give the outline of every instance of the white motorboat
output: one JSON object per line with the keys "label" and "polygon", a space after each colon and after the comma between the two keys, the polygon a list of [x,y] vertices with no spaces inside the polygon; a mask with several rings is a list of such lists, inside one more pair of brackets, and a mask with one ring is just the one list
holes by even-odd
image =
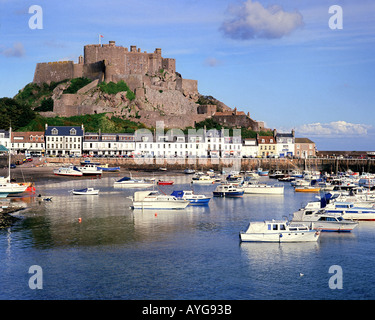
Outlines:
{"label": "white motorboat", "polygon": [[88,188],[80,189],[76,189],[70,190],[71,193],[75,195],[98,195],[100,190],[89,187]]}
{"label": "white motorboat", "polygon": [[68,176],[82,176],[83,174],[76,166],[70,165],[68,166],[64,166],[57,169],[53,170],[53,172],[55,175]]}
{"label": "white motorboat", "polygon": [[170,195],[161,194],[157,191],[136,191],[132,199],[133,201],[133,209],[164,209],[162,210],[169,209],[183,209],[187,207],[191,203],[187,200],[182,199],[178,199],[174,196]]}
{"label": "white motorboat", "polygon": [[181,199],[188,200],[190,203],[190,205],[208,205],[209,202],[211,198],[201,194],[193,194],[195,193],[191,190],[174,190],[171,195]]}
{"label": "white motorboat", "polygon": [[131,188],[148,188],[153,186],[155,182],[151,181],[147,181],[143,179],[135,179],[126,176],[114,182],[114,187]]}
{"label": "white motorboat", "polygon": [[286,221],[282,221],[270,220],[272,221],[256,222],[250,222],[249,226],[245,232],[240,232],[240,237],[241,241],[250,242],[315,242],[319,239],[320,233],[319,231],[311,229],[307,225],[298,223],[290,223]]}
{"label": "white motorboat", "polygon": [[270,185],[263,183],[248,183],[243,186],[244,192],[244,193],[249,194],[278,194],[276,195],[284,194],[284,186],[279,184]]}
{"label": "white motorboat", "polygon": [[78,168],[83,174],[84,175],[101,175],[103,170],[99,168],[98,167],[97,165],[90,163],[85,164],[85,165]]}
{"label": "white motorboat", "polygon": [[194,174],[195,172],[195,170],[194,169],[186,168],[184,171],[185,174]]}
{"label": "white motorboat", "polygon": [[200,175],[192,178],[192,183],[195,184],[211,184],[215,183],[215,179],[208,175]]}
{"label": "white motorboat", "polygon": [[213,195],[216,197],[242,197],[244,193],[244,189],[235,185],[231,184],[220,184],[222,185],[218,185],[216,189],[213,191]]}
{"label": "white motorboat", "polygon": [[293,181],[291,181],[291,185],[294,187],[299,186],[310,186],[311,182],[303,179],[297,179]]}
{"label": "white motorboat", "polygon": [[346,220],[339,214],[332,214],[328,213],[324,210],[315,210],[301,209],[293,214],[292,222],[297,222],[310,223],[311,228],[317,230],[323,231],[344,232],[349,232],[353,230],[358,224],[358,222]]}
{"label": "white motorboat", "polygon": [[325,208],[326,212],[329,213],[341,214],[341,216],[345,219],[352,220],[371,221],[375,221],[375,209],[371,208],[365,208],[357,207],[351,202],[335,202],[328,204]]}

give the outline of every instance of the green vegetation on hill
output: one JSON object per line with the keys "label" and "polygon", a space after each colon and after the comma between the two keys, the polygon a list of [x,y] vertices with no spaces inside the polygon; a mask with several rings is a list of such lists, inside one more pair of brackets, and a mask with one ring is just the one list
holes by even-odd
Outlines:
{"label": "green vegetation on hill", "polygon": [[135,99],[135,95],[133,91],[131,91],[126,83],[122,80],[120,80],[120,81],[116,83],[112,82],[112,81],[108,83],[104,82],[102,82],[98,85],[101,91],[106,93],[109,94],[117,94],[118,92],[122,92],[126,91],[127,92],[126,97],[131,101]]}
{"label": "green vegetation on hill", "polygon": [[33,109],[41,106],[42,102],[43,101],[49,98],[51,98],[53,90],[60,84],[69,81],[65,80],[60,82],[51,82],[50,84],[44,83],[40,85],[34,83],[30,83],[26,85],[23,89],[18,92],[14,98],[18,103],[26,105]]}
{"label": "green vegetation on hill", "polygon": [[92,80],[85,77],[81,77],[79,78],[75,78],[71,80],[70,79],[70,83],[69,87],[64,90],[63,93],[72,94],[78,93],[77,92],[77,91],[92,82]]}
{"label": "green vegetation on hill", "polygon": [[29,106],[20,103],[16,100],[11,98],[0,98],[0,129],[8,130],[10,126],[15,130],[28,124],[31,119],[32,121],[35,117],[35,113]]}
{"label": "green vegetation on hill", "polygon": [[100,114],[95,114],[76,116],[66,118],[62,117],[46,118],[38,115],[29,123],[25,126],[19,129],[18,131],[44,131],[46,122],[50,126],[79,126],[83,124],[86,132],[97,132],[101,129],[101,132],[114,133],[131,133],[138,129],[146,127],[142,124],[133,122],[129,120],[116,117],[113,116],[110,118],[104,113]]}

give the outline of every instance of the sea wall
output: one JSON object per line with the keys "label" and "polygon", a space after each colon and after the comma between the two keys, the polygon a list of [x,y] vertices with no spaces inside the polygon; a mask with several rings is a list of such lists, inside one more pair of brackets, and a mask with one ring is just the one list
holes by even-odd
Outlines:
{"label": "sea wall", "polygon": [[[226,158],[222,159],[198,158],[160,158],[156,159],[152,158],[95,158],[91,160],[103,164],[107,163],[111,166],[118,166],[132,170],[157,170],[161,167],[166,167],[170,170],[183,170],[187,167],[203,171],[210,169],[220,171],[224,168],[226,171],[233,170],[255,170],[260,167],[271,171],[280,170],[284,172],[295,169],[306,169],[317,170],[323,172],[337,172],[351,170],[355,172],[375,172],[375,159],[324,159],[320,158],[312,159],[254,159]],[[47,158],[47,162],[59,164],[68,163],[73,163],[78,165],[84,158]]]}

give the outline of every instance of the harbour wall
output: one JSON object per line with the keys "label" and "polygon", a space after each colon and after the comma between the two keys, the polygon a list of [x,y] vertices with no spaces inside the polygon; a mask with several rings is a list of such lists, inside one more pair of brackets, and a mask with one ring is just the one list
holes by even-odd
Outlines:
{"label": "harbour wall", "polygon": [[[183,170],[187,168],[203,171],[210,169],[220,171],[224,168],[227,172],[231,170],[256,170],[260,168],[267,170],[274,171],[278,170],[285,172],[298,169],[302,170],[306,169],[311,170],[316,170],[322,172],[340,172],[350,170],[357,172],[368,172],[375,173],[375,159],[336,159],[324,158],[302,159],[289,159],[283,158],[279,159],[269,158],[224,158],[220,159],[210,158],[149,158],[91,158],[91,162],[97,162],[101,164],[108,164],[108,166],[118,166],[132,170],[139,170],[150,171],[157,170],[161,167],[166,167],[170,170]],[[78,165],[87,158],[46,158],[47,162],[52,164],[61,165],[70,163]]]}

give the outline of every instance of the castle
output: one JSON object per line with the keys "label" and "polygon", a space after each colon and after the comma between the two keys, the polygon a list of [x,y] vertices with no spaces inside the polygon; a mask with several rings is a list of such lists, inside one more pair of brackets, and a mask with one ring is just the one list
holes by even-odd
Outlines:
{"label": "castle", "polygon": [[[42,63],[38,63],[35,70],[33,82],[38,84],[43,83],[58,82],[67,79],[71,79],[79,77],[85,77],[93,80],[118,82],[120,80],[124,80],[128,85],[131,90],[135,91],[140,88],[156,86],[160,89],[178,90],[189,95],[198,95],[197,80],[184,79],[180,76],[176,76],[176,63],[175,59],[162,57],[162,50],[158,48],[152,53],[143,52],[134,45],[130,46],[130,50],[126,47],[116,45],[115,41],[109,41],[109,44],[93,44],[84,46],[84,56],[79,56],[77,64],[72,61],[66,61]],[[158,74],[168,72],[171,78],[162,84],[153,83],[152,76]]]}
{"label": "castle", "polygon": [[[134,45],[130,46],[130,50],[126,47],[116,45],[115,41],[111,41],[107,44],[93,44],[84,46],[84,55],[79,56],[77,64],[71,61],[40,63],[36,65],[33,82],[37,84],[56,82],[81,77],[85,77],[94,81],[74,94],[63,94],[63,90],[52,96],[54,103],[54,110],[48,116],[67,116],[108,112],[120,116],[132,117],[136,114],[136,120],[152,126],[159,120],[164,121],[167,127],[187,127],[211,117],[225,125],[235,127],[248,127],[256,131],[262,130],[264,126],[263,122],[256,122],[242,112],[234,111],[218,100],[216,105],[196,105],[199,97],[198,80],[184,79],[176,70],[176,60],[172,58],[163,58],[161,49],[157,47],[153,53],[143,52]],[[135,94],[136,99],[132,102],[128,101],[125,96],[108,98],[92,92],[100,81],[115,82],[124,81]]]}

